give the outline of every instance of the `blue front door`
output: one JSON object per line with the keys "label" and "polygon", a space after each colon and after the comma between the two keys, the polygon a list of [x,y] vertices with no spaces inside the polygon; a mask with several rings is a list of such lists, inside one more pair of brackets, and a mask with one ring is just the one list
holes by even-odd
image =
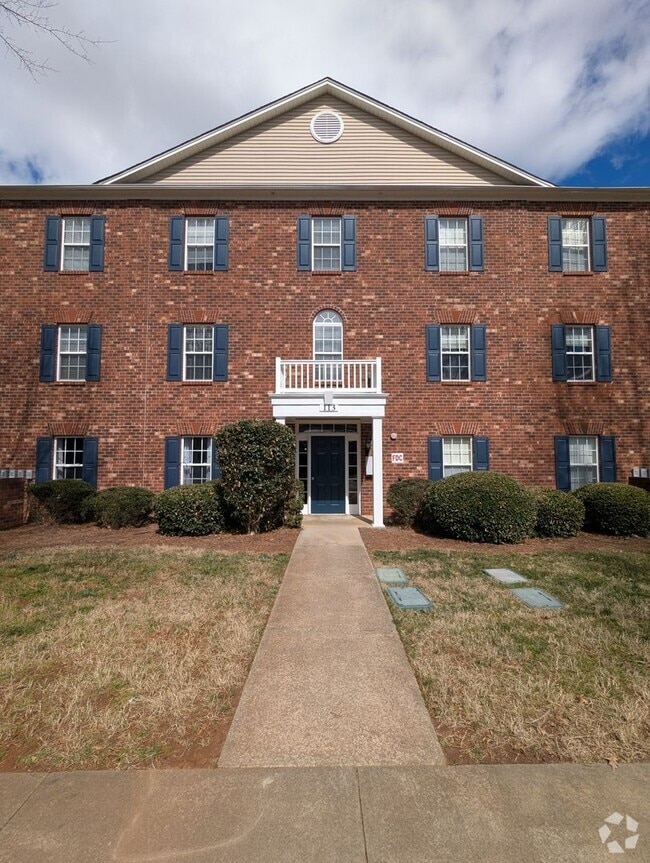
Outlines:
{"label": "blue front door", "polygon": [[329,513],[345,513],[345,438],[341,436],[312,436],[311,441],[311,512],[316,514]]}

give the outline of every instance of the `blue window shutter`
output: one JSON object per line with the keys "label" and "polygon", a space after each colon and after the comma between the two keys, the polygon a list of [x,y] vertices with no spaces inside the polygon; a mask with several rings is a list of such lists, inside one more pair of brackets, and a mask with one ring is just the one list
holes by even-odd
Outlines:
{"label": "blue window shutter", "polygon": [[602,272],[607,270],[607,252],[606,229],[606,222],[604,217],[592,217],[591,224],[591,232],[592,270],[598,272]]}
{"label": "blue window shutter", "polygon": [[52,478],[51,474],[52,460],[52,439],[49,437],[37,437],[36,454],[36,462],[35,483],[42,483],[48,481]]}
{"label": "blue window shutter", "polygon": [[347,271],[352,271],[356,269],[356,217],[352,216],[343,216],[341,220],[342,238],[342,270]]}
{"label": "blue window shutter", "polygon": [[469,269],[472,271],[482,271],[484,267],[483,242],[483,220],[481,216],[469,216],[468,221],[469,243]]}
{"label": "blue window shutter", "polygon": [[167,380],[182,380],[182,356],[183,334],[183,326],[179,324],[173,324],[168,326],[168,344],[167,367]]}
{"label": "blue window shutter", "polygon": [[429,480],[437,480],[443,478],[443,450],[442,437],[428,437],[428,476]]}
{"label": "blue window shutter", "polygon": [[551,331],[552,353],[552,377],[553,381],[567,381],[566,355],[566,348],[565,325],[551,325]]}
{"label": "blue window shutter", "polygon": [[598,381],[612,381],[613,377],[613,372],[611,356],[611,328],[608,326],[596,326],[596,333],[597,357],[597,372],[596,376]]}
{"label": "blue window shutter", "polygon": [[558,490],[566,491],[570,491],[571,486],[570,475],[569,445],[569,440],[568,436],[555,436],[555,458],[556,486]]}
{"label": "blue window shutter", "polygon": [[561,272],[563,268],[562,255],[562,217],[548,216],[548,270],[554,272]]}
{"label": "blue window shutter", "polygon": [[425,216],[425,269],[428,271],[439,271],[439,241],[438,220],[438,216]]}
{"label": "blue window shutter", "polygon": [[298,270],[304,270],[308,271],[312,269],[311,262],[311,225],[312,221],[310,216],[299,216],[297,222],[297,266]]}
{"label": "blue window shutter", "polygon": [[100,381],[101,353],[102,331],[102,325],[89,325],[87,329],[87,347],[86,370],[86,381]]}
{"label": "blue window shutter", "polygon": [[426,367],[427,381],[441,381],[441,362],[440,357],[441,331],[439,325],[426,325]]}
{"label": "blue window shutter", "polygon": [[471,365],[472,363],[471,376],[472,380],[479,381],[486,381],[486,325],[480,324],[471,326]]}
{"label": "blue window shutter", "polygon": [[45,231],[44,266],[44,271],[57,271],[60,265],[59,254],[61,223],[61,218],[56,216],[46,216]]}
{"label": "blue window shutter", "polygon": [[85,437],[83,443],[83,459],[82,476],[83,480],[94,487],[97,486],[98,445],[98,439],[95,437]]}
{"label": "blue window shutter", "polygon": [[214,262],[213,266],[215,271],[224,271],[228,270],[229,260],[229,217],[215,217],[215,224],[214,253]]}
{"label": "blue window shutter", "polygon": [[167,489],[180,485],[180,468],[181,446],[181,438],[177,436],[174,436],[165,438],[165,455],[164,488]]}
{"label": "blue window shutter", "polygon": [[489,441],[487,437],[473,437],[473,471],[489,471]]}
{"label": "blue window shutter", "polygon": [[169,270],[180,271],[184,269],[184,242],[185,220],[184,216],[171,216],[170,221],[169,244]]}
{"label": "blue window shutter", "polygon": [[216,325],[214,328],[213,369],[213,381],[228,381],[228,360],[229,330],[228,325]]}
{"label": "blue window shutter", "polygon": [[41,332],[40,377],[39,378],[41,382],[53,382],[56,378],[56,359],[58,328],[56,325],[41,325]]}
{"label": "blue window shutter", "polygon": [[90,255],[89,270],[93,272],[104,271],[105,216],[92,216],[90,222]]}
{"label": "blue window shutter", "polygon": [[213,439],[212,444],[212,466],[211,479],[216,480],[221,479],[221,471],[220,466],[218,460],[218,455],[216,443]]}
{"label": "blue window shutter", "polygon": [[611,436],[599,436],[599,442],[600,474],[599,478],[600,482],[616,482],[616,477],[617,473],[616,466],[615,437]]}

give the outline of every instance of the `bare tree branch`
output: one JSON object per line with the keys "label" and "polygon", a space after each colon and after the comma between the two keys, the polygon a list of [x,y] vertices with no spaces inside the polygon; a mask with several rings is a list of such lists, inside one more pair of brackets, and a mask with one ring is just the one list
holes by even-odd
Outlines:
{"label": "bare tree branch", "polygon": [[88,63],[92,62],[89,56],[89,49],[101,45],[103,41],[89,37],[82,31],[75,31],[67,27],[59,27],[50,19],[50,11],[58,5],[54,0],[4,0],[0,5],[0,46],[4,46],[6,54],[15,58],[21,68],[25,69],[33,77],[54,70],[47,59],[41,60],[26,49],[8,32],[12,28],[18,31],[22,28],[30,30],[39,35],[47,35],[56,41],[68,51]]}

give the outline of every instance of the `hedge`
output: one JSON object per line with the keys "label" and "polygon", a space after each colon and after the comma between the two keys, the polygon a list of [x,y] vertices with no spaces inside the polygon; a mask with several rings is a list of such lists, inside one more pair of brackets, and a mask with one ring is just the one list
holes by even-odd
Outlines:
{"label": "hedge", "polygon": [[585,515],[585,508],[583,502],[576,497],[561,491],[548,488],[532,488],[531,491],[534,495],[537,508],[535,531],[536,535],[543,537],[568,537],[577,535],[584,525]]}
{"label": "hedge", "polygon": [[95,496],[95,489],[83,480],[62,479],[60,480],[52,480],[30,486],[29,492],[38,502],[42,510],[56,523],[80,523],[87,519],[86,501]]}
{"label": "hedge", "polygon": [[615,483],[592,483],[577,489],[570,494],[583,502],[585,509],[585,528],[592,532],[622,536],[647,536],[650,532],[650,493],[637,487]]}
{"label": "hedge", "polygon": [[150,523],[155,496],[151,491],[140,487],[123,486],[110,488],[100,491],[96,496],[87,498],[84,504],[85,514],[92,518],[102,527],[117,529],[128,526],[139,527]]}
{"label": "hedge", "polygon": [[154,510],[160,533],[173,536],[199,536],[222,532],[226,523],[224,509],[222,485],[220,480],[203,484],[180,486],[169,489],[159,494],[155,501]]}
{"label": "hedge", "polygon": [[387,503],[393,509],[391,518],[394,524],[413,526],[417,522],[420,507],[423,499],[432,484],[430,480],[422,479],[406,479],[391,484],[387,493]]}

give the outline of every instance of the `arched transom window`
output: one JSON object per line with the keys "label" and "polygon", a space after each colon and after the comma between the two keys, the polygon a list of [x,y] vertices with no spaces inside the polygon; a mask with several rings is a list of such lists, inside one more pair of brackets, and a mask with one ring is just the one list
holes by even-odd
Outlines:
{"label": "arched transom window", "polygon": [[313,331],[314,361],[339,361],[343,359],[343,327],[342,320],[339,314],[332,310],[323,310],[317,314],[314,320]]}

